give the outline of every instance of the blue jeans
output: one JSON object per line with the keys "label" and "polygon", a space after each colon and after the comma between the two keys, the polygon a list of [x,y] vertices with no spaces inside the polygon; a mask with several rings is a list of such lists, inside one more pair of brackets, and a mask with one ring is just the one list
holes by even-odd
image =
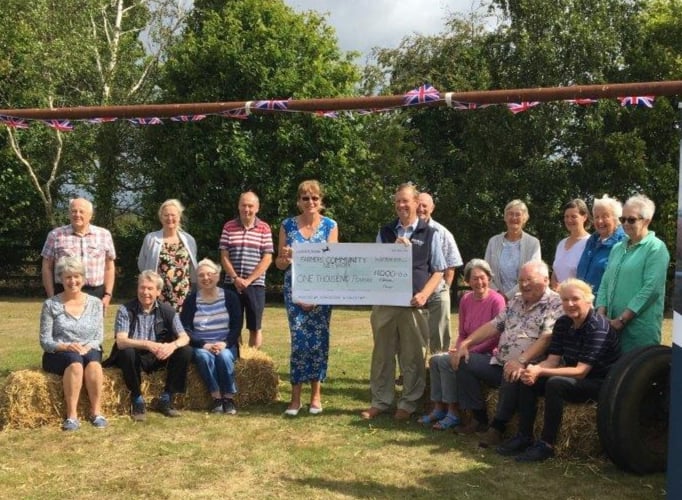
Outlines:
{"label": "blue jeans", "polygon": [[219,354],[215,354],[203,348],[193,348],[194,359],[201,377],[211,393],[220,392],[223,396],[236,394],[237,390],[235,376],[236,347],[223,349]]}

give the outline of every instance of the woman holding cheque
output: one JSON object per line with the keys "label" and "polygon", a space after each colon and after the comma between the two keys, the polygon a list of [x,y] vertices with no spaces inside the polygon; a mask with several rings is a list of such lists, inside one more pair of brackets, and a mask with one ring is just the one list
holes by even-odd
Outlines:
{"label": "woman holding cheque", "polygon": [[302,181],[298,188],[297,203],[300,215],[285,219],[280,227],[277,258],[275,262],[278,269],[285,270],[284,289],[284,297],[291,337],[290,380],[292,387],[291,402],[283,414],[287,416],[297,416],[302,406],[301,399],[302,384],[310,381],[311,387],[310,414],[316,415],[322,413],[321,392],[321,383],[326,377],[329,346],[329,328],[331,316],[331,306],[299,303],[293,301],[291,268],[293,243],[338,243],[338,227],[335,221],[321,214],[324,208],[322,187],[317,180]]}

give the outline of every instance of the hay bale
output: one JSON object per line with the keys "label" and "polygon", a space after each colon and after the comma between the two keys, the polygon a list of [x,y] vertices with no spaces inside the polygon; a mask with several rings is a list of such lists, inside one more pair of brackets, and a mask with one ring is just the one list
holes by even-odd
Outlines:
{"label": "hay bale", "polygon": [[[38,370],[19,370],[9,375],[0,391],[0,429],[11,428],[17,429],[34,428],[50,424],[58,425],[64,417],[65,408],[62,381],[61,377]],[[235,399],[237,406],[243,408],[251,405],[269,403],[278,399],[279,378],[272,360],[266,353],[244,346],[241,350],[241,356],[235,367],[236,383],[239,391]],[[102,411],[106,416],[127,415],[130,409],[130,395],[123,380],[121,370],[117,368],[106,368],[104,372],[102,406]],[[210,407],[211,398],[193,363],[188,372],[188,384],[186,394],[177,396],[176,403],[179,409],[199,410],[204,411]],[[153,403],[154,398],[162,392],[165,381],[165,371],[161,370],[150,374],[143,374],[142,392],[148,402]],[[86,419],[89,415],[89,404],[87,393],[83,387],[79,401],[78,412],[80,419]]]}
{"label": "hay bale", "polygon": [[[555,446],[555,453],[558,458],[584,458],[598,456],[603,452],[597,432],[597,403],[565,403],[563,413],[562,422]],[[540,397],[538,401],[537,415],[534,427],[534,434],[537,439],[541,434],[544,418],[544,398]],[[491,416],[495,415],[498,397],[498,390],[488,389],[486,397],[488,414]],[[508,425],[507,435],[512,435],[516,433],[518,428],[518,414]]]}

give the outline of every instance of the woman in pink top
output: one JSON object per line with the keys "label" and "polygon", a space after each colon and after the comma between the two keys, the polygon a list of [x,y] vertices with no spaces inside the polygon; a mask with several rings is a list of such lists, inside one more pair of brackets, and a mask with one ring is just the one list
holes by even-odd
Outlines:
{"label": "woman in pink top", "polygon": [[[459,304],[459,335],[456,341],[457,347],[480,326],[494,319],[505,306],[505,299],[503,295],[490,288],[492,273],[490,266],[484,259],[473,259],[465,265],[464,278],[472,290],[462,297]],[[435,430],[443,430],[451,428],[460,424],[456,378],[456,373],[452,367],[449,353],[442,353],[432,356],[429,361],[430,372],[431,399],[434,404],[432,412],[420,418],[420,423],[433,426]],[[473,352],[490,353],[496,348],[499,338],[499,334],[471,348]]]}

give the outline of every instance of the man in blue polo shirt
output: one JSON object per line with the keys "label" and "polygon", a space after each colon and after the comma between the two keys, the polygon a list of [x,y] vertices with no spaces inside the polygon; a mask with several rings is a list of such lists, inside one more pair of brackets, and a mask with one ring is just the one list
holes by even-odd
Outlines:
{"label": "man in blue polo shirt", "polygon": [[[516,460],[520,462],[542,461],[554,456],[554,446],[560,427],[564,402],[598,401],[600,389],[609,370],[620,356],[620,342],[618,333],[610,326],[608,319],[596,312],[592,305],[594,298],[591,286],[580,280],[571,278],[561,283],[559,288],[564,314],[555,322],[547,358],[536,364],[529,364],[522,370],[518,396],[518,408],[520,417],[518,434],[497,447],[497,453],[508,456],[516,455]],[[545,399],[544,424],[540,439],[533,442],[533,429],[537,407],[537,398],[544,393]]]}
{"label": "man in blue polo shirt", "polygon": [[381,228],[377,237],[377,243],[387,243],[412,245],[412,269],[413,295],[409,306],[393,306],[379,305],[373,306],[370,319],[374,338],[370,375],[371,407],[360,414],[363,419],[372,419],[391,408],[395,397],[395,372],[397,355],[403,378],[403,390],[394,416],[395,420],[408,420],[416,408],[417,403],[424,393],[426,375],[424,355],[428,345],[428,316],[427,301],[441,282],[446,265],[442,250],[441,233],[427,224],[417,216],[418,192],[413,184],[401,184],[394,195],[394,204],[398,218]]}

